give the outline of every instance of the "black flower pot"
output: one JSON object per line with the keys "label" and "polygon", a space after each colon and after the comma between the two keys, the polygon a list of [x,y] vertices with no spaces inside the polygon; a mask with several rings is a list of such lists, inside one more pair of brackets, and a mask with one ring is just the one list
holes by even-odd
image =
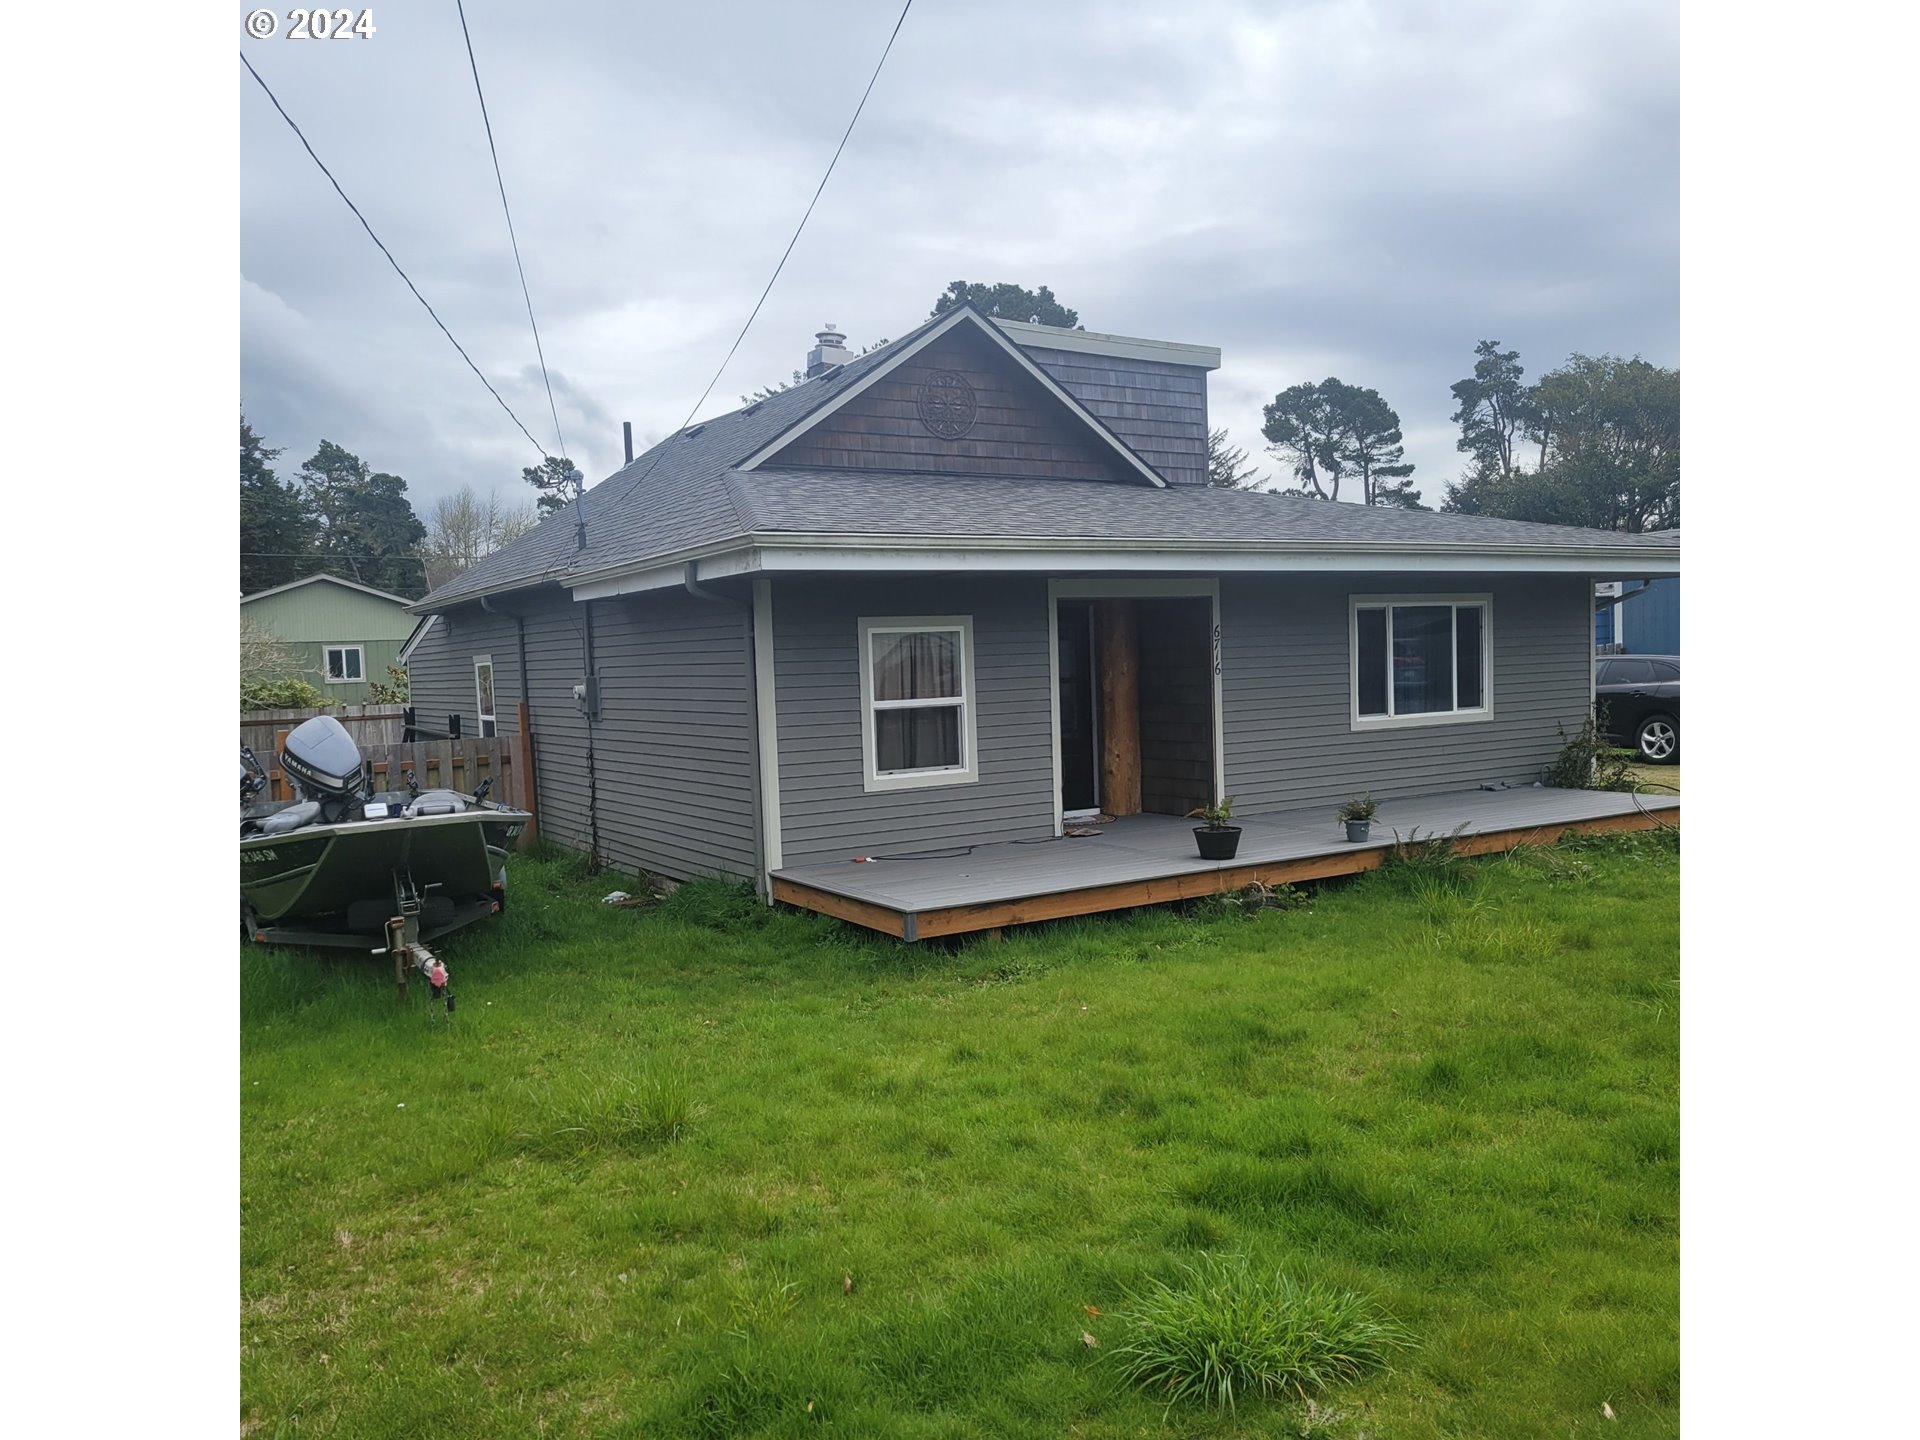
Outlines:
{"label": "black flower pot", "polygon": [[1211,860],[1229,860],[1235,857],[1242,832],[1240,827],[1195,827],[1194,833],[1201,858]]}

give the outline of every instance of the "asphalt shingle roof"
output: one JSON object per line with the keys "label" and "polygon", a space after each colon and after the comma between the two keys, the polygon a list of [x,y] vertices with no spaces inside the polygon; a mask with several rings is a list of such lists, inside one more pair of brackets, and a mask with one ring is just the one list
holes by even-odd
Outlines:
{"label": "asphalt shingle roof", "polygon": [[853,380],[886,361],[898,341],[761,401],[678,431],[588,490],[585,496],[588,544],[584,552],[576,548],[578,499],[518,539],[485,558],[414,606],[415,610],[431,610],[477,596],[563,578],[727,538],[743,531],[726,481],[731,467],[829,402]]}
{"label": "asphalt shingle roof", "polygon": [[1085,481],[818,469],[761,470],[733,473],[731,481],[742,516],[752,531],[1003,539],[1326,542],[1420,545],[1667,548],[1677,543],[1677,532],[1641,535],[1485,517],[1414,511],[1198,486],[1177,486],[1162,490]]}
{"label": "asphalt shingle roof", "polygon": [[587,548],[576,550],[577,501],[410,607],[419,612],[435,611],[484,595],[651,562],[686,551],[783,533],[886,537],[935,536],[984,540],[1027,539],[1199,542],[1257,541],[1402,546],[1583,547],[1666,550],[1678,544],[1677,532],[1635,535],[1482,517],[1399,510],[1194,486],[1163,488],[1043,478],[798,469],[740,471],[736,465],[823,407],[928,327],[923,326],[890,344],[759,402],[678,431],[586,492]]}

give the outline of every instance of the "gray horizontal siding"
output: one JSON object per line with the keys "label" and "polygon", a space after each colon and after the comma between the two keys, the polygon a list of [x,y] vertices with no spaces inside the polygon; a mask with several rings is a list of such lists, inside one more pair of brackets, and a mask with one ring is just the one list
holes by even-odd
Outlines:
{"label": "gray horizontal siding", "polygon": [[[1392,576],[1230,577],[1222,581],[1222,685],[1227,789],[1245,814],[1333,802],[1367,791],[1381,798],[1535,780],[1563,743],[1558,727],[1577,728],[1590,705],[1591,635],[1590,583],[1583,577]],[[1485,721],[1356,733],[1350,728],[1348,602],[1351,593],[1491,593],[1493,717]]]}
{"label": "gray horizontal siding", "polygon": [[479,735],[474,659],[489,654],[494,664],[497,729],[500,735],[517,734],[516,706],[521,698],[516,629],[512,620],[469,606],[440,616],[415,648],[407,665],[410,699],[420,725],[437,731],[448,728],[449,715],[459,714],[463,736]]}
{"label": "gray horizontal siding", "polygon": [[598,819],[599,857],[608,865],[684,879],[711,872],[750,878],[759,871],[746,610],[671,593],[593,602],[594,656],[601,683],[601,717],[593,727],[589,773],[589,727],[572,694],[585,675],[585,606],[559,594],[526,606],[527,673],[523,691],[518,671],[514,621],[466,607],[444,617],[414,652],[414,697],[424,723],[457,708],[469,733],[473,726],[472,654],[492,653],[502,734],[512,733],[513,705],[525,697],[532,714],[541,829],[547,840],[585,853],[593,845],[589,806]]}
{"label": "gray horizontal siding", "polygon": [[753,746],[749,613],[743,605],[715,603],[672,591],[594,603],[594,650],[601,683],[601,717],[594,734],[601,844],[604,858],[624,869],[644,869],[678,878],[714,873],[750,878],[759,872],[754,814],[757,796]]}
{"label": "gray horizontal siding", "polygon": [[[1050,836],[1054,831],[1046,583],[1038,577],[849,579],[777,576],[772,586],[783,863],[796,864]],[[857,628],[860,617],[967,615],[973,616],[975,708],[979,780],[968,784],[876,793],[864,791]]]}

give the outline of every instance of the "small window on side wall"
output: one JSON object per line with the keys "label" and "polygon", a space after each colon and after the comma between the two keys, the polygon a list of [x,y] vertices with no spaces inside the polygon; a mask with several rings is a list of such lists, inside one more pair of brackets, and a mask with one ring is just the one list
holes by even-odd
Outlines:
{"label": "small window on side wall", "polygon": [[859,620],[864,789],[873,791],[968,783],[978,779],[974,714],[971,617],[908,617]]}
{"label": "small window on side wall", "polygon": [[324,647],[327,682],[334,684],[358,683],[364,679],[364,662],[363,647],[358,645],[329,645]]}
{"label": "small window on side wall", "polygon": [[1350,634],[1352,661],[1351,720],[1354,730],[1412,726],[1484,719],[1491,715],[1490,638],[1490,596],[1354,596],[1350,605]]}
{"label": "small window on side wall", "polygon": [[493,663],[488,655],[474,657],[477,714],[480,737],[491,737],[497,734],[495,703]]}

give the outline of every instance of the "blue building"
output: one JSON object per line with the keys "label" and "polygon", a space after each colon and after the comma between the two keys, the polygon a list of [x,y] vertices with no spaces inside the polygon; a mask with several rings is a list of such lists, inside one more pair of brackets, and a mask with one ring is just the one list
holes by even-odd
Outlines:
{"label": "blue building", "polygon": [[1679,579],[1675,577],[1642,582],[1608,582],[1596,585],[1596,602],[1614,596],[1614,604],[1596,604],[1595,649],[1603,653],[1663,654],[1680,654]]}

